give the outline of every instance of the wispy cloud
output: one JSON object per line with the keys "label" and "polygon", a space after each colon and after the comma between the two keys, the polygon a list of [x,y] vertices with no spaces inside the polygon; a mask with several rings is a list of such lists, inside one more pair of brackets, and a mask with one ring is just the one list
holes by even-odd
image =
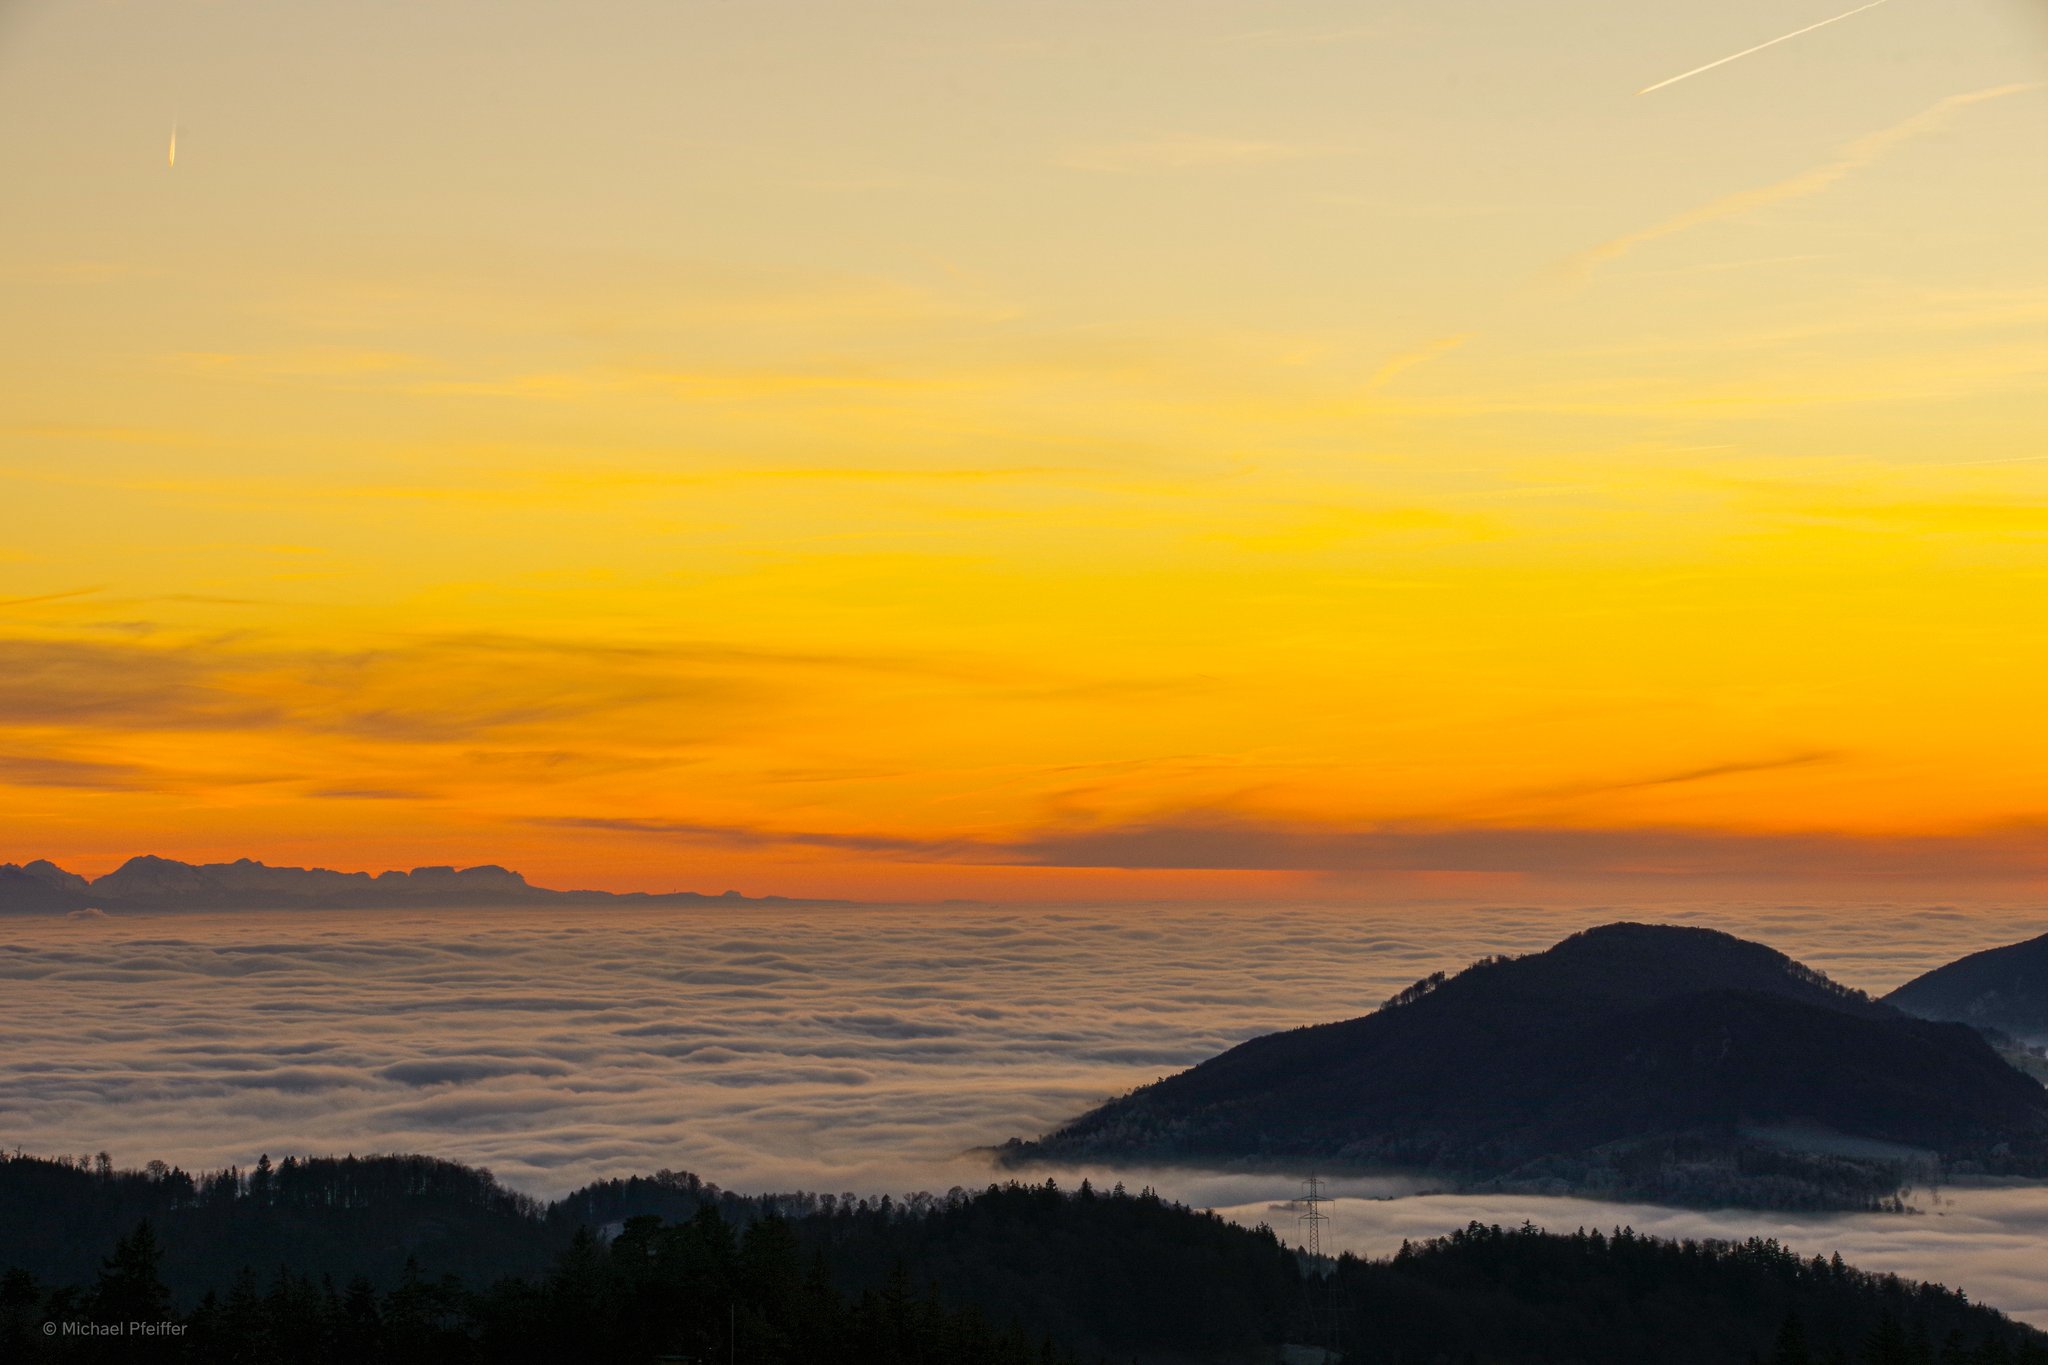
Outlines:
{"label": "wispy cloud", "polygon": [[1100,145],[1075,150],[1061,158],[1059,164],[1074,169],[1114,173],[1152,173],[1184,170],[1240,168],[1313,159],[1343,154],[1340,148],[1295,142],[1212,136],[1180,136]]}
{"label": "wispy cloud", "polygon": [[139,790],[162,784],[160,776],[136,764],[32,754],[0,753],[0,785],[24,787],[49,787],[91,790]]}
{"label": "wispy cloud", "polygon": [[283,714],[278,705],[222,685],[218,669],[203,650],[175,650],[123,643],[25,639],[0,640],[0,725],[45,727],[71,725],[208,730],[275,723]]}
{"label": "wispy cloud", "polygon": [[1790,879],[1841,877],[1978,879],[2032,877],[2048,872],[2048,847],[2039,828],[1993,830],[1970,834],[1892,837],[1828,832],[1771,833],[1674,827],[1610,828],[1389,825],[1353,829],[1218,815],[1195,814],[1098,828],[1040,833],[1013,844],[1014,854],[1036,864],[1067,867],[1286,870],[1340,873],[1473,872],[1572,877],[1714,877]]}
{"label": "wispy cloud", "polygon": [[1571,797],[1695,784],[1730,777],[1781,771],[1814,766],[1837,760],[1842,755],[1824,751],[1809,751],[1781,757],[1726,762],[1632,778],[1603,781],[1591,781],[1547,788],[1531,795],[1551,797]]}
{"label": "wispy cloud", "polygon": [[2041,83],[2014,83],[1952,96],[1897,124],[1848,144],[1829,160],[1802,173],[1762,187],[1727,195],[1654,225],[1598,244],[1568,261],[1563,270],[1568,279],[1577,280],[1649,243],[1673,237],[1697,228],[1822,193],[1852,175],[1872,167],[1901,146],[1942,129],[1967,108],[2044,88]]}
{"label": "wispy cloud", "polygon": [[325,347],[260,353],[180,352],[168,358],[173,366],[191,372],[267,380],[278,379],[357,379],[364,376],[417,370],[426,363],[418,356],[396,352]]}
{"label": "wispy cloud", "polygon": [[1460,348],[1473,339],[1473,333],[1461,333],[1438,338],[1421,346],[1388,359],[1375,371],[1366,384],[1367,392],[1378,392],[1409,371],[1428,364]]}
{"label": "wispy cloud", "polygon": [[935,861],[982,861],[990,846],[970,839],[932,840],[875,833],[841,833],[749,827],[738,825],[628,817],[542,817],[533,822],[556,828],[656,836],[676,840],[746,847],[814,847]]}
{"label": "wispy cloud", "polygon": [[1380,36],[1386,32],[1386,25],[1375,23],[1360,23],[1331,27],[1279,27],[1237,32],[1226,35],[1221,42],[1256,47],[1288,47],[1317,46],[1358,41]]}
{"label": "wispy cloud", "polygon": [[0,609],[5,609],[65,600],[85,596],[104,591],[103,585],[50,593],[0,600]]}
{"label": "wispy cloud", "polygon": [[317,799],[332,800],[391,801],[416,801],[432,799],[433,793],[415,789],[323,787],[308,791],[307,795]]}
{"label": "wispy cloud", "polygon": [[[1185,812],[1141,820],[1053,826],[1018,833],[915,836],[632,818],[548,817],[536,823],[716,845],[806,847],[856,851],[909,862],[1139,871],[1296,872],[1338,874],[1486,873],[1573,879],[1630,878],[1894,879],[2007,880],[2048,875],[2048,826],[2014,826],[1953,834],[1888,836],[1842,832],[1762,832],[1679,826],[1641,827],[1395,823],[1353,826],[1273,819],[1221,810]],[[1658,776],[1625,787],[1675,785],[1821,761],[1817,754],[1766,763],[1724,765]]]}
{"label": "wispy cloud", "polygon": [[850,673],[988,681],[1015,675],[935,656],[779,651],[700,640],[651,644],[474,633],[385,639],[354,649],[295,645],[273,639],[213,636],[142,642],[96,639],[0,638],[0,727],[90,727],[107,731],[261,729],[352,735],[397,743],[448,742],[580,717],[623,723],[630,715],[655,716],[670,740],[708,719],[771,706],[780,678]]}

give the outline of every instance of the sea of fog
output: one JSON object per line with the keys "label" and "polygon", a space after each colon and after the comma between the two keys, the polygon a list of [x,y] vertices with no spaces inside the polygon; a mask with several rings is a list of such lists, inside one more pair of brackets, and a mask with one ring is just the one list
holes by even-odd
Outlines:
{"label": "sea of fog", "polygon": [[[1488,953],[1534,951],[1583,926],[1634,916],[1708,925],[1766,941],[1850,984],[1880,993],[1959,954],[2048,931],[2044,908],[1969,913],[1939,908],[1712,907],[1629,916],[1611,909],[1392,907],[847,908],[710,906],[659,910],[164,914],[0,920],[0,1145],[45,1154],[109,1151],[120,1165],[160,1158],[192,1168],[251,1162],[259,1154],[422,1151],[489,1167],[508,1184],[547,1197],[598,1177],[683,1168],[737,1190],[902,1192],[987,1182],[992,1171],[971,1149],[1047,1129],[1096,1102],[1265,1031],[1357,1015],[1417,978]],[[1338,1244],[1375,1253],[1476,1220],[1561,1227],[1625,1225],[1671,1236],[1777,1236],[1798,1248],[1962,1286],[1978,1299],[2048,1324],[2048,1190],[1942,1189],[1908,1217],[1704,1213],[1561,1199],[1414,1195],[1389,1181],[1348,1181],[1330,1227]],[[1293,1235],[1295,1181],[1280,1177],[1093,1169],[1097,1181],[1138,1184]]]}

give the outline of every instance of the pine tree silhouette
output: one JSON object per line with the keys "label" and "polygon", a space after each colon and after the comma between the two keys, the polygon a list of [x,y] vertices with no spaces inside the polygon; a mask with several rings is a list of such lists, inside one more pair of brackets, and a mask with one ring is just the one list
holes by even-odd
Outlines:
{"label": "pine tree silhouette", "polygon": [[121,1240],[104,1263],[93,1293],[93,1312],[101,1322],[161,1322],[171,1317],[171,1295],[158,1274],[162,1255],[151,1223],[144,1218],[130,1235]]}

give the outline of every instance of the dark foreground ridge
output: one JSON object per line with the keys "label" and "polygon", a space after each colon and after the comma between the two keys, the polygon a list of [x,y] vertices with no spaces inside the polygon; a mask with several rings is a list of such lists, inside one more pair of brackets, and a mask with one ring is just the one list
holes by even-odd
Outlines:
{"label": "dark foreground ridge", "polygon": [[1426,978],[1365,1017],[1255,1038],[1202,1064],[1095,1109],[1049,1137],[1001,1149],[1008,1161],[1131,1160],[1420,1171],[1450,1183],[1593,1193],[1687,1204],[1828,1208],[1895,1207],[1901,1188],[1955,1174],[2048,1174],[2048,1090],[2007,1063],[1973,1028],[1912,1018],[1763,946],[1705,929],[1621,923],[1585,931],[1529,957],[1484,959],[1456,975]]}
{"label": "dark foreground ridge", "polygon": [[[0,1360],[20,1361],[174,1360],[352,1365],[591,1361],[745,1361],[763,1365],[1198,1365],[1279,1361],[1284,1344],[1340,1345],[1346,1365],[1587,1365],[1651,1361],[1681,1365],[2048,1365],[2048,1338],[1950,1290],[1796,1255],[1773,1241],[1675,1243],[1619,1231],[1560,1234],[1474,1225],[1383,1259],[1308,1263],[1265,1228],[1247,1229],[1144,1193],[1012,1184],[895,1201],[804,1195],[739,1197],[680,1173],[596,1184],[548,1206],[503,1189],[485,1172],[419,1156],[297,1160],[205,1175],[18,1156],[0,1159]],[[181,1330],[141,1339],[44,1336],[43,1323],[168,1323]]]}
{"label": "dark foreground ridge", "polygon": [[643,906],[791,902],[781,897],[748,898],[737,893],[560,891],[532,886],[518,873],[493,865],[466,868],[430,867],[375,873],[270,866],[247,858],[230,863],[195,865],[145,854],[92,881],[40,859],[24,865],[0,863],[0,914],[138,910],[445,908],[472,906]]}

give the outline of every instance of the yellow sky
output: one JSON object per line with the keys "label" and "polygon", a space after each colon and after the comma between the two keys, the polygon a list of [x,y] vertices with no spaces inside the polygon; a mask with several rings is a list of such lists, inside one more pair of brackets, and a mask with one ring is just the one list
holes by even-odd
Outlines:
{"label": "yellow sky", "polygon": [[1731,879],[2009,889],[2048,872],[2048,251],[2048,16],[2031,0],[1898,0],[1646,96],[1642,87],[1839,11],[1780,0],[1310,3],[269,4],[23,0],[0,11],[0,817],[10,857],[102,870],[133,851],[363,867],[499,860],[552,884],[866,895],[1460,894]]}

